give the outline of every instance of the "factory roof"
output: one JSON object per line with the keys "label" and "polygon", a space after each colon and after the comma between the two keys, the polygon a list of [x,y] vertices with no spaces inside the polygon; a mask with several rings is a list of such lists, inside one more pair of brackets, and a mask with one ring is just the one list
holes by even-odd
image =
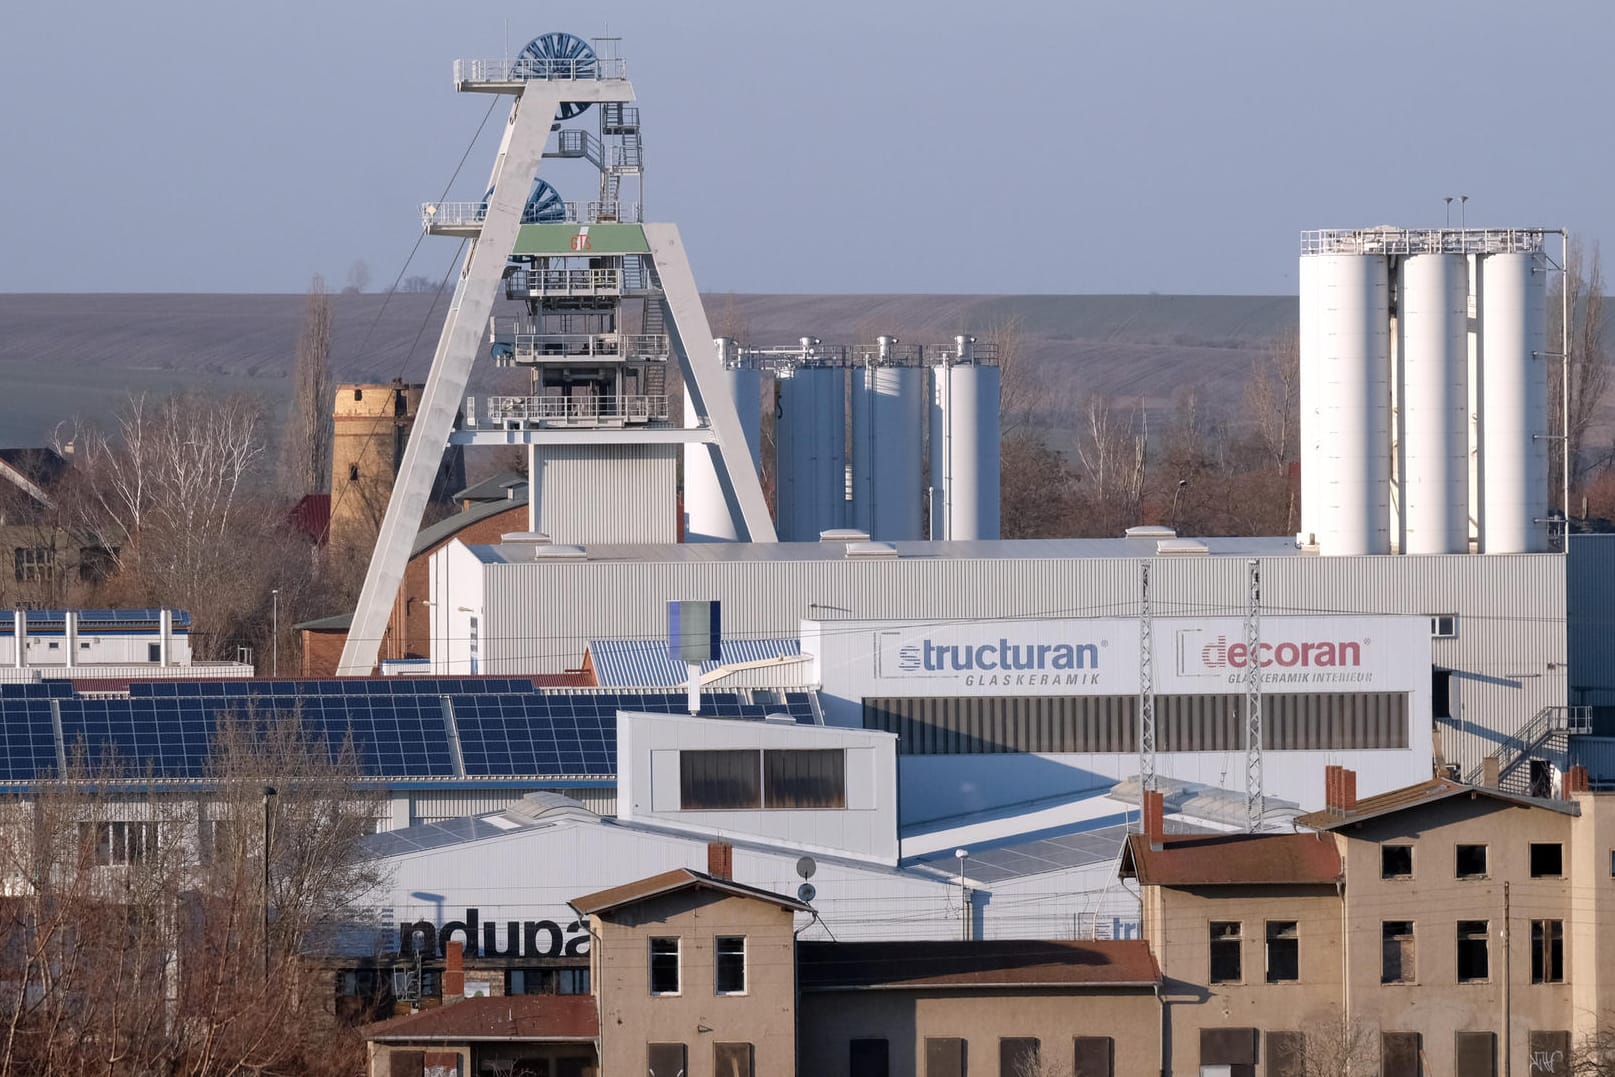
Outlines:
{"label": "factory roof", "polygon": [[803,990],[935,988],[977,989],[994,987],[1057,986],[1153,987],[1161,981],[1160,971],[1145,940],[1103,941],[1012,940],[958,941],[929,940],[864,942],[799,942],[799,981]]}
{"label": "factory roof", "polygon": [[[599,685],[606,687],[671,687],[685,684],[689,678],[686,665],[671,658],[666,640],[594,640],[588,646],[588,662]],[[701,672],[705,674],[721,667],[744,663],[771,661],[787,661],[801,655],[800,641],[793,639],[723,639],[722,658],[700,664]]]}
{"label": "factory roof", "polygon": [[[1101,539],[1004,540],[980,541],[893,541],[897,560],[1047,560],[1145,558],[1161,556],[1160,542],[1183,543],[1179,540],[1154,535]],[[847,561],[848,542],[772,543],[591,544],[583,547],[588,561],[660,563],[779,562]],[[1230,537],[1193,539],[1212,557],[1254,557],[1302,556],[1292,537]],[[471,554],[487,564],[533,562],[534,556],[532,544],[468,545]]]}

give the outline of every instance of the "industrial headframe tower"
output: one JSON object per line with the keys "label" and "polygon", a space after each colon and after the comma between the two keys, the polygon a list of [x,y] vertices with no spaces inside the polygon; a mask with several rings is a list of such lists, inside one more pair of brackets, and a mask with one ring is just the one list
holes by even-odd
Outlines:
{"label": "industrial headframe tower", "polygon": [[[343,653],[339,674],[370,673],[446,445],[526,445],[531,468],[530,526],[560,542],[673,541],[676,535],[675,477],[680,447],[704,448],[740,538],[772,543],[775,533],[742,424],[675,225],[644,223],[638,201],[642,163],[639,111],[614,39],[585,40],[559,32],[536,37],[513,59],[456,61],[455,89],[514,97],[485,198],[479,202],[426,204],[422,212],[426,232],[470,241]],[[474,361],[491,338],[493,361],[530,368],[531,395],[467,401],[464,396]],[[599,171],[599,200],[569,203],[537,174],[545,157],[583,159]],[[665,374],[669,359],[678,361],[692,412],[681,426],[670,423]],[[496,321],[494,305],[501,291],[526,314]],[[590,126],[566,126],[584,116]]]}

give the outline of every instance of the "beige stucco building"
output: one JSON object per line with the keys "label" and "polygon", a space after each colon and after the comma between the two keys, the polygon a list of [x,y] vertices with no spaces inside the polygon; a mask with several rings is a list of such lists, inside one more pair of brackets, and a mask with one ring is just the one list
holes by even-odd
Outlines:
{"label": "beige stucco building", "polygon": [[680,869],[574,900],[571,907],[590,921],[591,976],[599,1008],[601,1074],[649,1074],[653,1077],[748,1077],[795,1072],[796,1054],[794,914],[811,910],[801,902],[702,873]]}
{"label": "beige stucco building", "polygon": [[1615,908],[1615,799],[1578,790],[1573,771],[1569,800],[1529,798],[1440,779],[1359,802],[1353,796],[1354,776],[1331,767],[1329,808],[1296,821],[1315,833],[1176,837],[1148,833],[1130,838],[1120,870],[1141,885],[1144,934],[1161,963],[1172,1073],[1193,1074],[1208,1066],[1229,1066],[1228,1073],[1300,1074],[1297,1052],[1328,1055],[1387,1077],[1567,1073],[1574,1045],[1606,1019],[1605,989],[1615,972],[1608,936]]}

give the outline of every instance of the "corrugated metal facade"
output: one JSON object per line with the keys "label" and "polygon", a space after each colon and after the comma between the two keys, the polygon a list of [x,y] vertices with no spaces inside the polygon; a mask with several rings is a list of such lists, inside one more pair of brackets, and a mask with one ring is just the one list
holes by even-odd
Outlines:
{"label": "corrugated metal facade", "polygon": [[674,542],[677,536],[677,464],[680,446],[658,444],[625,444],[617,445],[547,445],[534,447],[533,501],[536,506],[538,528],[558,544],[617,542]]}
{"label": "corrugated metal facade", "polygon": [[423,791],[410,794],[410,823],[429,823],[502,811],[518,803],[527,792],[550,791],[561,793],[601,816],[615,816],[617,799],[615,788],[563,788],[551,790],[535,788],[488,792],[441,792]]}
{"label": "corrugated metal facade", "polygon": [[[451,545],[449,577],[487,576],[484,673],[553,672],[567,667],[592,638],[659,638],[665,630],[665,600],[681,598],[721,600],[726,636],[776,639],[795,632],[800,620],[844,617],[924,619],[1124,615],[1137,608],[1139,557],[948,557],[942,544],[912,544],[940,554],[881,560],[599,560],[573,564],[483,563],[468,549]],[[1495,733],[1521,728],[1543,707],[1565,703],[1567,680],[1566,561],[1557,554],[1342,557],[1272,556],[1261,560],[1263,609],[1275,613],[1456,614],[1456,637],[1433,642],[1433,662],[1455,671],[1452,683],[1453,724],[1441,730],[1446,760],[1469,767],[1497,745]],[[1247,606],[1246,557],[1154,558],[1151,593],[1161,615],[1243,615]],[[790,547],[759,547],[776,558]],[[723,553],[734,558],[749,548],[735,545]],[[1018,544],[1005,544],[981,544],[1012,552]],[[459,605],[459,589],[444,600]]]}
{"label": "corrugated metal facade", "polygon": [[[900,754],[1083,753],[1129,753],[1137,751],[1137,698],[1133,696],[1049,696],[1041,697],[957,697],[865,699],[864,727],[898,734]],[[1265,694],[1262,707],[1265,745],[1273,751],[1366,750],[1408,747],[1408,696],[1403,693]],[[1160,752],[1238,751],[1245,745],[1245,696],[1207,694],[1156,696],[1157,746]]]}

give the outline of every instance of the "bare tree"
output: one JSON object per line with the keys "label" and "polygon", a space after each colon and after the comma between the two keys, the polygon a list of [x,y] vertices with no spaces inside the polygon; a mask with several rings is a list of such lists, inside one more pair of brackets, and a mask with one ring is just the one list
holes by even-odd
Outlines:
{"label": "bare tree", "polygon": [[330,491],[333,432],[333,378],[330,355],[334,318],[333,305],[322,277],[316,276],[309,287],[303,327],[297,343],[292,374],[292,397],[282,449],[281,472],[286,491],[293,497]]}
{"label": "bare tree", "polygon": [[[320,953],[320,924],[347,925],[379,940],[373,918],[352,901],[380,883],[374,862],[361,856],[360,842],[373,825],[376,802],[354,789],[360,775],[350,746],[324,744],[292,716],[221,718],[208,769],[214,794],[203,801],[162,792],[151,776],[107,758],[92,764],[81,749],[66,778],[38,784],[28,797],[0,799],[0,865],[8,884],[0,915],[0,1075],[93,1072],[118,1077],[155,1073],[200,1077],[269,1072],[352,1073],[362,1062],[362,1043],[333,1019],[330,987],[305,973],[306,962]],[[266,796],[264,782],[272,778],[276,795]]]}
{"label": "bare tree", "polygon": [[1269,340],[1261,353],[1252,363],[1250,380],[1247,385],[1245,399],[1258,442],[1273,465],[1281,468],[1293,459],[1297,446],[1299,398],[1299,333],[1292,329]]}
{"label": "bare tree", "polygon": [[1042,387],[1035,383],[1025,356],[1024,319],[1018,314],[1011,314],[993,323],[986,335],[986,342],[995,353],[1000,373],[1000,420],[1002,431],[1009,434],[1028,424],[1037,408]]}
{"label": "bare tree", "polygon": [[1084,409],[1085,423],[1077,444],[1077,455],[1090,484],[1087,493],[1090,508],[1103,508],[1102,517],[1095,520],[1106,532],[1114,533],[1117,523],[1124,527],[1137,522],[1147,476],[1148,418],[1140,400],[1125,414],[1118,414],[1110,400],[1096,394],[1089,397]]}
{"label": "bare tree", "polygon": [[[1551,403],[1550,426],[1567,437],[1550,439],[1550,489],[1561,490],[1567,456],[1571,486],[1579,485],[1597,462],[1589,458],[1585,442],[1606,395],[1610,379],[1610,362],[1602,344],[1604,288],[1599,251],[1595,244],[1590,251],[1574,239],[1567,246],[1565,271],[1551,292],[1549,302],[1549,351],[1557,353],[1562,345],[1565,307],[1569,309],[1568,356],[1547,356]],[[1568,431],[1556,429],[1568,410]],[[1565,408],[1565,379],[1568,372],[1568,409]]]}
{"label": "bare tree", "polygon": [[1582,1035],[1572,1044],[1567,1071],[1574,1077],[1615,1077],[1615,1016],[1606,1012],[1600,1015],[1595,1027]]}
{"label": "bare tree", "polygon": [[212,644],[202,636],[199,657],[227,656],[224,631],[251,622],[268,598],[276,558],[269,555],[290,536],[279,505],[262,496],[264,453],[259,406],[251,399],[187,393],[153,402],[144,396],[131,397],[116,416],[114,434],[83,427],[77,436],[73,528],[107,551],[124,599],[138,604],[179,606],[215,628]]}
{"label": "bare tree", "polygon": [[354,261],[350,267],[346,285],[343,289],[343,294],[362,294],[368,287],[371,280],[371,274],[367,263],[362,258]]}

